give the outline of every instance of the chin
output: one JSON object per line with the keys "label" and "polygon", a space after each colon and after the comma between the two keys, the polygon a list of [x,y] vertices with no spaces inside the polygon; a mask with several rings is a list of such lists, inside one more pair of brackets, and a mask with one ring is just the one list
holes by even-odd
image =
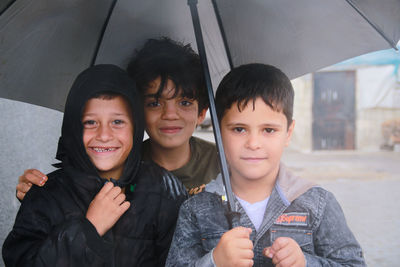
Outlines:
{"label": "chin", "polygon": [[256,173],[252,172],[254,173],[243,173],[243,176],[241,177],[245,177],[246,180],[253,181],[257,181],[262,180],[269,176],[269,173],[261,172],[263,173]]}

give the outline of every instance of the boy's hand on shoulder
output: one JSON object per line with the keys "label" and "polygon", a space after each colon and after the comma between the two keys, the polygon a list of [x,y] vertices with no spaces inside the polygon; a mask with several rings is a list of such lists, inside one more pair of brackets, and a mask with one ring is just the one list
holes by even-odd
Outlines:
{"label": "boy's hand on shoulder", "polygon": [[278,237],[274,242],[271,247],[264,248],[263,254],[267,257],[272,259],[272,262],[278,267],[288,267],[286,266],[302,267],[306,266],[306,263],[304,255],[300,247],[294,239],[286,237]]}
{"label": "boy's hand on shoulder", "polygon": [[18,183],[16,187],[17,192],[16,193],[17,198],[22,201],[26,194],[31,188],[32,184],[34,184],[38,186],[42,186],[47,182],[48,178],[45,174],[36,169],[28,169],[24,171],[23,175],[19,176]]}
{"label": "boy's hand on shoulder", "polygon": [[215,248],[213,254],[214,261],[216,266],[220,267],[225,266],[253,266],[253,259],[254,255],[253,250],[253,244],[250,239],[250,235],[252,231],[252,228],[236,227],[227,232],[223,234],[219,242]]}
{"label": "boy's hand on shoulder", "polygon": [[124,200],[126,197],[119,186],[114,186],[112,182],[107,182],[95,197],[90,204],[88,210],[86,214],[86,218],[93,224],[100,236],[103,236],[119,219],[128,209],[130,206],[130,202]]}

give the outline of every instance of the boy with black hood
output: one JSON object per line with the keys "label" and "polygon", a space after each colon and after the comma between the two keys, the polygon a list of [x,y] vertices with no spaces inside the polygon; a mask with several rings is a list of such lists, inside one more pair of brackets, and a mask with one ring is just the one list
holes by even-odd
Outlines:
{"label": "boy with black hood", "polygon": [[33,186],[21,205],[13,228],[3,245],[3,259],[7,266],[164,266],[174,229],[179,206],[188,196],[182,184],[167,171],[153,163],[141,162],[141,150],[143,135],[143,109],[140,95],[126,72],[114,65],[99,65],[87,69],[78,76],[69,93],[66,103],[61,135],[56,158],[60,160],[59,169],[49,174],[49,180],[44,187]]}

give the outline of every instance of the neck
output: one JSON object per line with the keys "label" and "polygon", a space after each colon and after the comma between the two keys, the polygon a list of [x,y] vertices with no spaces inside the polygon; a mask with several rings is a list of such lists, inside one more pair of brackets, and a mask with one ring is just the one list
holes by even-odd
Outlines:
{"label": "neck", "polygon": [[180,168],[190,161],[191,153],[189,141],[183,145],[175,148],[167,148],[161,147],[157,145],[150,141],[151,153],[151,159],[156,163],[169,171],[172,171]]}
{"label": "neck", "polygon": [[235,195],[244,200],[250,203],[258,202],[263,200],[270,196],[275,184],[277,177],[279,169],[279,164],[278,167],[267,176],[262,178],[253,180],[247,179],[240,177],[235,177],[235,175],[231,176],[232,189]]}
{"label": "neck", "polygon": [[119,180],[120,176],[121,178],[122,172],[124,170],[112,170],[108,171],[99,171],[99,173],[100,177],[105,179],[110,180],[110,178],[113,178],[115,180]]}

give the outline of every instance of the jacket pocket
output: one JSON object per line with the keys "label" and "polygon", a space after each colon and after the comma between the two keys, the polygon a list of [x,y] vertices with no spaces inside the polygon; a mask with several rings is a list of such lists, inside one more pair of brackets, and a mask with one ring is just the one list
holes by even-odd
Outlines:
{"label": "jacket pocket", "polygon": [[202,234],[201,240],[204,251],[208,252],[212,250],[218,243],[224,232],[219,232],[215,233],[211,233],[203,235]]}
{"label": "jacket pocket", "polygon": [[303,251],[309,252],[313,252],[313,240],[312,231],[305,229],[301,229],[293,227],[272,227],[270,231],[271,231],[271,245],[277,238],[282,237],[288,237],[293,239],[296,241]]}

